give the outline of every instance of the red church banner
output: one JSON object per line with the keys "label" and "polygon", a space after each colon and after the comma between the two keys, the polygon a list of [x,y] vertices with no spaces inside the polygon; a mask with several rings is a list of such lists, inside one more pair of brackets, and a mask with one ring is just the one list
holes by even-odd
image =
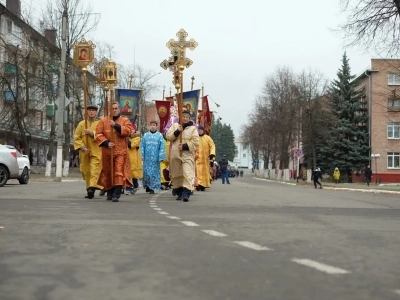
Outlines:
{"label": "red church banner", "polygon": [[202,98],[202,115],[200,119],[200,125],[202,125],[205,129],[205,131],[208,135],[211,131],[212,119],[211,113],[209,109],[208,97],[207,95],[203,97]]}

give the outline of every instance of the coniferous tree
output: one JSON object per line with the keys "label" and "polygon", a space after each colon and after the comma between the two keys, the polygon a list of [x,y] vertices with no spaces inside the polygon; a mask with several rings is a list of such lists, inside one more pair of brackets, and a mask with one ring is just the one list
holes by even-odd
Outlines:
{"label": "coniferous tree", "polygon": [[355,89],[357,84],[354,80],[355,76],[351,74],[348,57],[344,54],[342,60],[342,65],[337,74],[338,78],[331,83],[330,92],[330,96],[328,102],[329,112],[333,118],[333,122],[329,132],[329,136],[325,145],[320,150],[319,159],[320,165],[325,172],[331,173],[335,167],[338,167],[344,177],[351,176],[351,172],[362,169],[367,164],[369,159],[368,132],[368,117],[364,91]]}
{"label": "coniferous tree", "polygon": [[217,161],[221,159],[222,155],[226,155],[228,160],[233,161],[234,155],[235,155],[236,147],[234,141],[235,137],[233,131],[230,126],[231,125],[222,124],[219,119],[217,121],[213,121],[211,129],[211,135],[210,135],[213,140],[215,144],[216,150],[216,157]]}

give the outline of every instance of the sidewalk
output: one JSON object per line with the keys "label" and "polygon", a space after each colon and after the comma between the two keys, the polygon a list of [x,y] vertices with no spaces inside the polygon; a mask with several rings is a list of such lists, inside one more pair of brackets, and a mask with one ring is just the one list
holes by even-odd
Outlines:
{"label": "sidewalk", "polygon": [[[45,182],[51,182],[56,181],[56,174],[52,172],[50,177],[46,177],[43,169],[43,173],[30,173],[30,181]],[[69,182],[74,181],[78,181],[82,180],[83,181],[82,175],[79,170],[79,168],[70,168],[69,171],[68,177],[62,177],[62,181]]]}
{"label": "sidewalk", "polygon": [[[400,194],[400,184],[396,185],[397,184],[371,184],[368,187],[366,183],[343,183],[337,184],[330,182],[321,181],[324,190],[325,189],[335,190],[354,191],[360,192],[375,193],[396,194]],[[269,182],[273,182],[292,185],[301,186],[312,188],[314,188],[313,183],[308,183],[301,180],[297,183],[297,180],[293,179],[289,181],[285,181],[271,180],[262,178],[254,177],[259,180],[264,180]]]}

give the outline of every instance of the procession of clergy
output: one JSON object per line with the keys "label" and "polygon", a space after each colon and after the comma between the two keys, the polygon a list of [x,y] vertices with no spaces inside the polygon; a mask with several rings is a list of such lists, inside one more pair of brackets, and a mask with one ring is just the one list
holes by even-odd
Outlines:
{"label": "procession of clergy", "polygon": [[172,195],[176,196],[176,200],[188,201],[194,190],[203,191],[211,185],[210,165],[215,160],[215,146],[213,140],[206,134],[202,126],[197,126],[190,118],[190,112],[183,110],[182,115],[182,125],[180,125],[176,108],[162,134],[157,130],[158,126],[157,121],[150,121],[150,130],[140,138],[140,133],[136,131],[136,126],[126,117],[121,115],[121,110],[119,105],[116,101],[112,106],[111,116],[106,116],[101,119],[97,119],[97,106],[91,104],[86,107],[88,119],[79,122],[74,135],[74,149],[79,151],[80,170],[86,183],[87,198],[93,198],[96,190],[100,190],[100,195],[106,195],[108,201],[118,202],[123,191],[127,194],[135,194],[139,187],[137,179],[142,179],[143,186],[150,195],[163,188],[172,186]]}

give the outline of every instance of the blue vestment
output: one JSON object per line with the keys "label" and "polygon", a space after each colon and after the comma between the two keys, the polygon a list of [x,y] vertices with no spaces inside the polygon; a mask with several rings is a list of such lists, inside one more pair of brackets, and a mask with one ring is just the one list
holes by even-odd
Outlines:
{"label": "blue vestment", "polygon": [[153,133],[151,132],[146,132],[141,140],[141,152],[143,160],[143,186],[153,190],[160,190],[161,186],[160,167],[160,162],[166,159],[165,146],[165,142],[163,137],[160,132],[157,131]]}

